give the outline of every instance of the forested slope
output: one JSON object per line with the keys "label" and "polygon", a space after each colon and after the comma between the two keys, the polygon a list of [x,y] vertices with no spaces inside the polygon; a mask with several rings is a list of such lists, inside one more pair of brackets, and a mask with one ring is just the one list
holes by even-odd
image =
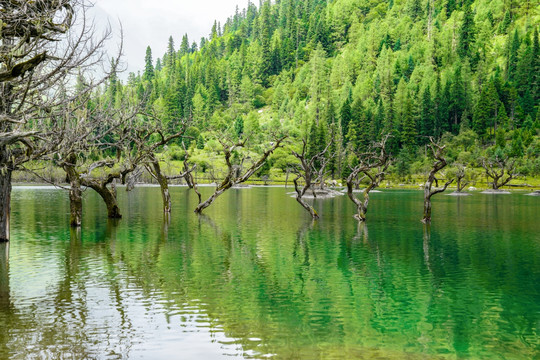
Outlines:
{"label": "forested slope", "polygon": [[[130,74],[125,85],[113,77],[105,93],[112,98],[132,97],[154,110],[173,132],[182,119],[191,122],[186,138],[195,151],[194,161],[202,163],[200,171],[212,166],[204,157],[215,149],[214,134],[226,131],[240,137],[250,133],[255,143],[270,131],[288,132],[296,145],[302,137],[307,139],[312,152],[324,146],[331,140],[336,159],[330,163],[333,176],[339,178],[348,172],[347,164],[355,161],[352,150],[359,152],[383,134],[392,134],[390,148],[396,160],[392,170],[401,177],[420,170],[428,137],[442,138],[449,146],[451,160],[477,167],[479,157],[497,155],[518,158],[520,175],[540,175],[540,112],[538,108],[540,96],[540,49],[538,35],[540,20],[540,2],[530,0],[333,0],[282,0],[274,2],[264,1],[237,12],[223,24],[215,23],[208,37],[192,43],[185,34],[178,43],[171,37],[165,54],[155,57],[150,46],[147,50],[145,68],[139,74]],[[285,149],[278,149],[262,172],[280,175],[294,161]],[[167,155],[175,158],[174,146]]]}

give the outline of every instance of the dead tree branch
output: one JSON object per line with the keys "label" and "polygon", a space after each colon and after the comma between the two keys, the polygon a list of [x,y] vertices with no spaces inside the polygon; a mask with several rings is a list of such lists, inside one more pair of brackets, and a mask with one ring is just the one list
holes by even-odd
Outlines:
{"label": "dead tree branch", "polygon": [[445,147],[435,142],[433,138],[429,136],[430,143],[429,145],[432,151],[435,161],[429,173],[428,178],[424,186],[424,214],[422,222],[427,224],[431,222],[431,214],[432,210],[431,197],[436,194],[444,192],[447,188],[454,180],[454,178],[446,182],[442,188],[437,188],[433,189],[433,182],[438,187],[438,180],[435,175],[447,165],[446,159],[443,156],[443,154]]}

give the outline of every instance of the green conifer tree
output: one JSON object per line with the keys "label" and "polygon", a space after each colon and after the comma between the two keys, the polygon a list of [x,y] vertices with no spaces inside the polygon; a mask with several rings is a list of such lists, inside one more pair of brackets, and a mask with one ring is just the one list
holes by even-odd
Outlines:
{"label": "green conifer tree", "polygon": [[470,7],[468,5],[464,10],[464,15],[462,24],[460,28],[459,36],[458,53],[461,57],[469,56],[472,52],[472,48],[475,38],[475,32],[474,15]]}
{"label": "green conifer tree", "polygon": [[145,68],[143,76],[143,79],[147,81],[151,81],[154,77],[154,69],[152,57],[152,51],[149,45],[146,50],[145,61]]}
{"label": "green conifer tree", "polygon": [[349,125],[352,119],[351,104],[352,98],[351,100],[351,95],[349,92],[349,96],[346,99],[341,109],[340,116],[342,132],[342,136],[344,145],[346,145],[348,139],[347,135],[349,131]]}

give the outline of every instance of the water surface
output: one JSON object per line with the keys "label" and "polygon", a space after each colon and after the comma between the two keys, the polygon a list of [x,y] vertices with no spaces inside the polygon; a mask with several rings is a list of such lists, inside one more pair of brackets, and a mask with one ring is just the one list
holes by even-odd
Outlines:
{"label": "water surface", "polygon": [[[83,227],[79,232],[70,231],[67,192],[49,188],[15,188],[13,193],[12,242],[0,249],[0,358],[152,359],[171,358],[194,359],[249,358],[304,359],[540,359],[540,198],[522,195],[482,195],[460,198],[441,195],[434,198],[433,223],[430,228],[421,225],[422,193],[415,191],[385,191],[372,195],[367,226],[359,225],[352,217],[354,210],[346,196],[315,203],[322,218],[314,223],[284,188],[234,189],[225,194],[200,217],[193,214],[197,199],[186,188],[172,187],[173,211],[170,221],[164,220],[158,188],[139,188],[130,193],[119,191],[123,220],[108,222],[104,205],[91,190],[85,191]],[[210,195],[211,188],[202,188],[203,194]]]}

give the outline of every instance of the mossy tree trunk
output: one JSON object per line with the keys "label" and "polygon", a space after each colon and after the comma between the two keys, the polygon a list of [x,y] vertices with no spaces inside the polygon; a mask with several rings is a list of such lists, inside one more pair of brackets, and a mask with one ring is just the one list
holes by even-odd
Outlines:
{"label": "mossy tree trunk", "polygon": [[82,223],[82,190],[80,180],[77,178],[70,180],[70,189],[69,193],[70,203],[70,227],[80,227]]}
{"label": "mossy tree trunk", "polygon": [[155,178],[160,186],[161,193],[163,202],[163,211],[167,214],[171,212],[171,198],[168,185],[168,178],[162,174],[158,159],[152,158],[149,166],[149,170]]}
{"label": "mossy tree trunk", "polygon": [[[11,191],[12,190],[11,183],[12,171],[8,168],[0,169],[0,242],[6,242],[10,240],[10,217],[11,207],[10,209]],[[3,148],[1,151],[5,151]]]}
{"label": "mossy tree trunk", "polygon": [[113,190],[109,188],[106,183],[101,183],[97,181],[87,181],[84,185],[91,188],[99,194],[105,203],[107,208],[107,214],[109,218],[114,219],[118,219],[122,218],[119,207],[118,206],[117,199]]}
{"label": "mossy tree trunk", "polygon": [[80,227],[82,223],[82,189],[80,176],[76,170],[76,157],[77,156],[73,155],[68,158],[68,161],[63,164],[63,168],[67,175],[67,178],[70,184],[69,196],[70,202],[70,227]]}
{"label": "mossy tree trunk", "polygon": [[430,137],[430,142],[429,146],[431,147],[435,161],[429,174],[424,187],[424,213],[423,217],[421,221],[425,224],[431,224],[432,215],[432,208],[431,197],[436,194],[444,192],[447,188],[455,179],[451,179],[450,181],[446,182],[443,188],[437,189],[432,189],[434,182],[437,187],[438,185],[438,180],[435,175],[447,165],[446,159],[443,156],[443,152],[446,146],[442,146],[437,143]]}

